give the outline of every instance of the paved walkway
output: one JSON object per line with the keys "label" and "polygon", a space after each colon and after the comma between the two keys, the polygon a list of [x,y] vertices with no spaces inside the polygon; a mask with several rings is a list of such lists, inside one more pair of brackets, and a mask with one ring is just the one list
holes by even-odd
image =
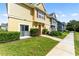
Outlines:
{"label": "paved walkway", "polygon": [[62,39],[54,37],[47,35],[40,35],[44,37],[50,38],[57,41],[61,41]]}
{"label": "paved walkway", "polygon": [[47,56],[75,56],[74,43],[74,33],[72,32],[68,34],[60,43],[47,54]]}

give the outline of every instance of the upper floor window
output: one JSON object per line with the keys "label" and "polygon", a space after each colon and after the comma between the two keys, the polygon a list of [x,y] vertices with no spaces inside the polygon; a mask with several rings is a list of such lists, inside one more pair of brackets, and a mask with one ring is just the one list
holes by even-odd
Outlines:
{"label": "upper floor window", "polygon": [[37,10],[37,18],[45,19],[45,14],[42,12]]}
{"label": "upper floor window", "polygon": [[56,23],[55,19],[54,21],[53,19],[53,23]]}
{"label": "upper floor window", "polygon": [[51,23],[55,24],[56,22],[56,21],[52,19],[52,22]]}

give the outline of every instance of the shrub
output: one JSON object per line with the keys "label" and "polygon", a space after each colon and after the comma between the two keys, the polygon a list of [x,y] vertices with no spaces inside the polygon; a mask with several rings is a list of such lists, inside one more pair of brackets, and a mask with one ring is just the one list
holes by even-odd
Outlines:
{"label": "shrub", "polygon": [[69,33],[71,31],[66,30],[63,32]]}
{"label": "shrub", "polygon": [[48,34],[48,29],[43,29],[42,32],[44,34]]}
{"label": "shrub", "polygon": [[30,31],[30,35],[33,36],[39,36],[40,34],[39,29],[33,28],[31,28]]}
{"label": "shrub", "polygon": [[10,41],[19,40],[20,34],[19,32],[0,32],[0,42],[9,42]]}
{"label": "shrub", "polygon": [[48,31],[47,34],[48,35],[51,33]]}
{"label": "shrub", "polygon": [[58,31],[54,31],[50,32],[50,35],[53,36],[57,36],[62,35],[62,33]]}

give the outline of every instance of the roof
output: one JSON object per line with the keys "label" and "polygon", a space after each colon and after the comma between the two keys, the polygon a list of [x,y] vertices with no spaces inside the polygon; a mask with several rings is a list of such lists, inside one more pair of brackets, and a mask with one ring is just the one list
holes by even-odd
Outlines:
{"label": "roof", "polygon": [[55,13],[51,13],[50,15],[49,13],[50,18],[54,18],[52,19],[58,21],[56,17]]}
{"label": "roof", "polygon": [[63,22],[58,21],[58,23],[62,25],[67,25],[65,24],[67,23]]}
{"label": "roof", "polygon": [[1,27],[4,27],[8,26],[8,23],[3,23],[2,22]]}
{"label": "roof", "polygon": [[[44,11],[37,7],[39,4],[42,4],[40,3],[22,3],[32,8],[38,9],[39,10],[46,14],[46,16],[48,16],[50,18],[49,14],[47,13],[45,7],[44,10],[46,11]],[[44,8],[44,3],[43,4],[42,2],[43,6]]]}
{"label": "roof", "polygon": [[43,4],[43,7],[46,12],[45,6],[44,8],[44,3],[27,3],[30,5],[34,6],[38,8],[39,5],[42,4]]}

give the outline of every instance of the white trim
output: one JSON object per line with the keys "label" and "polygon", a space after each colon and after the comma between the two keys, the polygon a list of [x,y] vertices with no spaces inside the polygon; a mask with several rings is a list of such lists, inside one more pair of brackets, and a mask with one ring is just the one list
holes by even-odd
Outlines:
{"label": "white trim", "polygon": [[[20,23],[18,24],[18,30],[20,32],[20,26],[22,24],[22,25],[27,25],[26,23]],[[30,37],[30,35],[27,36],[22,36],[22,37],[20,37],[20,39],[25,39],[25,38],[29,38]],[[29,32],[29,29],[28,29],[28,32]],[[29,26],[29,25],[28,25]]]}
{"label": "white trim", "polygon": [[24,39],[31,38],[31,36],[22,36],[24,37],[20,37],[20,39]]}
{"label": "white trim", "polygon": [[25,23],[19,23],[18,26],[18,30],[20,33],[20,26],[21,24],[24,25],[28,25],[29,27],[29,25]]}

